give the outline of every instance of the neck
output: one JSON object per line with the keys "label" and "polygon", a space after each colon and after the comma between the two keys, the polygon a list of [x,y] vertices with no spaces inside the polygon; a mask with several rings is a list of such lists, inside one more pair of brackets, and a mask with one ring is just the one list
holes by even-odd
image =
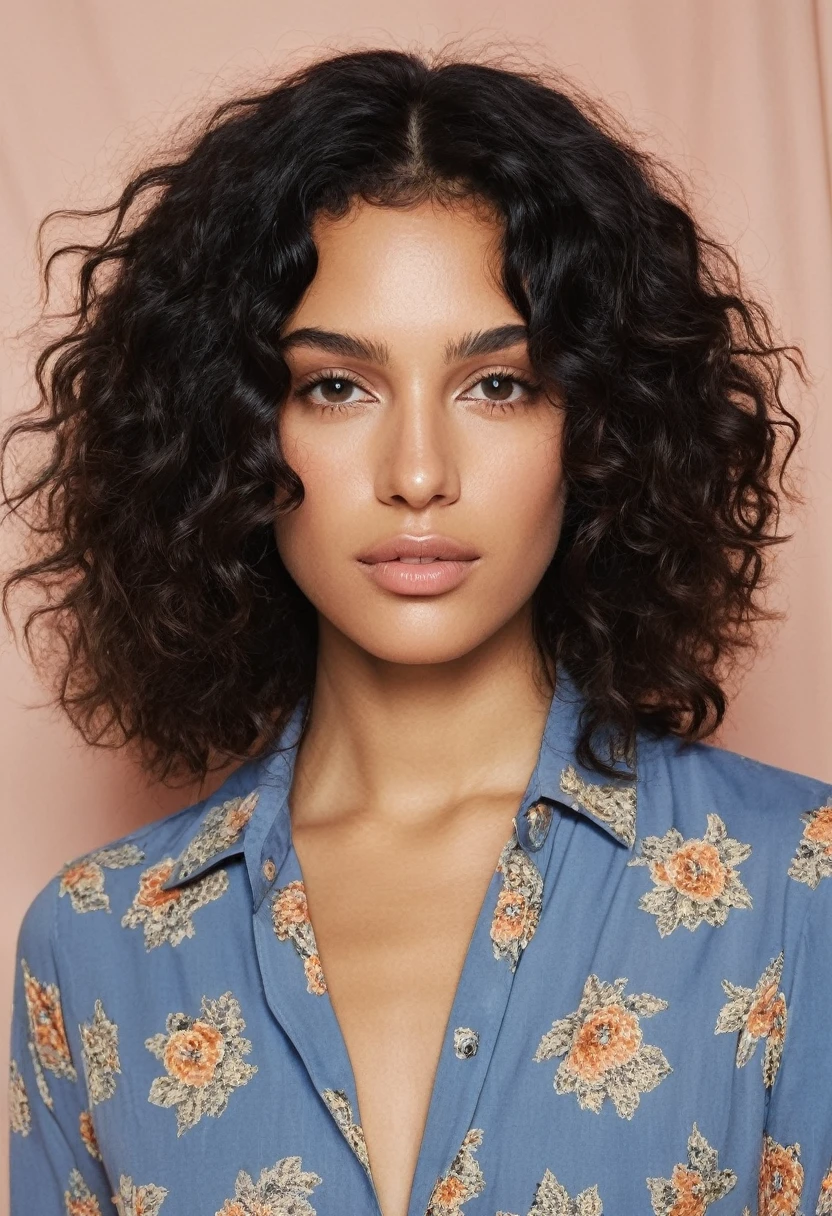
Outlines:
{"label": "neck", "polygon": [[429,818],[474,799],[519,799],[534,767],[553,692],[553,680],[545,671],[532,639],[526,612],[474,650],[455,660],[428,664],[391,664],[360,649],[324,621],[319,631],[318,663],[309,723],[299,747],[293,785],[293,815],[298,825],[320,823],[346,810],[372,821]]}

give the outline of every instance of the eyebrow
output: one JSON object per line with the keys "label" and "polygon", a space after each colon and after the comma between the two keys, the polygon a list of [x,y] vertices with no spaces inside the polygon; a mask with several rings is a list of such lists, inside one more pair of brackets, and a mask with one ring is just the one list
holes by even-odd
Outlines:
{"label": "eyebrow", "polygon": [[[389,361],[389,349],[386,344],[357,336],[313,327],[303,327],[289,332],[278,343],[279,348],[284,351],[297,346],[313,347],[333,354],[385,364]],[[528,340],[526,325],[508,324],[502,326],[467,334],[457,341],[451,340],[445,345],[444,358],[445,362],[494,353]]]}

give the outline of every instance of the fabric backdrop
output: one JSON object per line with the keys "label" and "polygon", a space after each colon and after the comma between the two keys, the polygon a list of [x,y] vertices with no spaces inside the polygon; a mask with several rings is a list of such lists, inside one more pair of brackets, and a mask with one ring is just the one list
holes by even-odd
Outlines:
{"label": "fabric backdrop", "polygon": [[[139,156],[197,104],[235,92],[317,52],[365,45],[436,46],[457,38],[470,50],[512,44],[533,61],[545,60],[615,106],[649,146],[693,178],[700,216],[737,249],[748,283],[773,307],[786,340],[802,345],[813,381],[807,390],[795,382],[788,395],[807,427],[801,462],[808,505],[785,522],[796,538],[780,552],[774,602],[788,612],[744,678],[719,743],[776,764],[832,780],[832,543],[832,393],[829,380],[832,319],[832,0],[407,0],[308,0],[300,7],[283,0],[143,0],[143,4],[114,4],[97,0],[5,0],[0,41],[0,312],[2,417],[32,401],[32,348],[18,332],[35,317],[39,298],[33,244],[37,221],[53,206],[101,204]],[[2,829],[7,861],[0,897],[0,1051],[6,1052],[15,936],[25,905],[64,861],[210,792],[224,776],[216,773],[205,788],[153,789],[121,753],[85,746],[55,713],[37,705],[46,697],[6,632],[0,639],[0,758],[3,774]],[[8,525],[0,536],[0,564],[8,564],[18,540]]]}

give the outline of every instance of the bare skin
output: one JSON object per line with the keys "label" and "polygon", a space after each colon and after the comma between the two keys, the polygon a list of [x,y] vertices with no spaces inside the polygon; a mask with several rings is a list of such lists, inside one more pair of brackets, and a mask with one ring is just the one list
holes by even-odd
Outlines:
{"label": "bare skin", "polygon": [[[512,379],[535,381],[522,335],[485,355],[446,350],[465,336],[524,322],[498,285],[498,223],[474,207],[386,209],[361,205],[340,221],[317,221],[318,273],[282,333],[310,327],[367,338],[377,349],[347,356],[305,341],[286,350],[294,386],[278,421],[283,451],[304,482],[306,499],[298,511],[276,517],[274,534],[287,569],[319,613],[319,653],[310,727],[299,749],[291,798],[293,833],[327,985],[352,1064],[372,1172],[383,1216],[405,1216],[443,1037],[473,927],[537,755],[551,690],[532,641],[530,599],[556,548],[564,508],[560,455],[563,415],[556,402]],[[442,593],[417,595],[380,588],[355,558],[365,547],[400,534],[440,533],[474,546],[479,558],[461,585]],[[300,395],[315,376],[329,379]]]}

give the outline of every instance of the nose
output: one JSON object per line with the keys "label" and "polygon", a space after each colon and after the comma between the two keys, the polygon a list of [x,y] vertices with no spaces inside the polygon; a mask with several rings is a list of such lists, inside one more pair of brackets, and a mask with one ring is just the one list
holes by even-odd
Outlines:
{"label": "nose", "polygon": [[376,493],[379,500],[392,504],[405,504],[415,509],[423,509],[435,501],[448,504],[458,498],[460,492],[459,437],[455,434],[451,418],[440,396],[423,387],[415,387],[396,397],[386,414],[379,434],[376,458]]}

